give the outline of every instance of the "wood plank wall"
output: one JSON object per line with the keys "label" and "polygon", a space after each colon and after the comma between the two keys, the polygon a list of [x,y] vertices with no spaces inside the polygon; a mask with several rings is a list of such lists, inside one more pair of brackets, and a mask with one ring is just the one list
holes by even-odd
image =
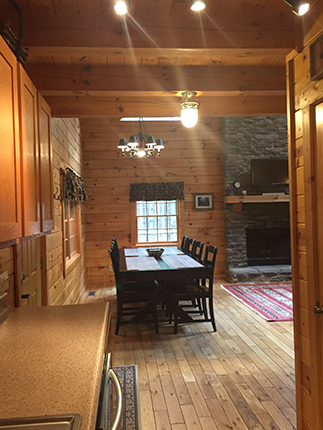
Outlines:
{"label": "wood plank wall", "polygon": [[[82,256],[81,260],[65,278],[63,272],[63,241],[62,218],[62,202],[55,199],[54,212],[54,229],[51,234],[47,236],[47,263],[48,273],[47,277],[48,287],[48,304],[52,305],[71,304],[75,303],[84,286],[84,264],[85,222],[83,212],[83,205],[81,205]],[[60,173],[59,169],[69,167],[82,176],[82,151],[80,133],[80,125],[78,119],[52,119],[53,170],[54,184],[54,190],[59,196],[61,191],[60,180]]]}
{"label": "wood plank wall", "polygon": [[[63,270],[63,242],[62,219],[62,204],[60,200],[55,200],[54,211],[54,228],[51,234],[46,236],[47,266],[47,289],[48,305],[54,305],[71,304],[76,302],[84,286],[84,265],[85,221],[81,205],[82,219],[81,217],[82,229],[82,259],[70,273],[64,279]],[[82,171],[82,151],[80,135],[80,127],[78,119],[52,119],[53,172],[54,180],[54,192],[60,193],[60,178],[59,169],[62,168],[70,167],[80,174]],[[9,302],[10,306],[14,306],[14,248],[11,246],[0,249],[0,274],[8,270],[9,278]]]}
{"label": "wood plank wall", "polygon": [[[181,213],[180,236],[184,234],[202,241],[206,244],[213,244],[219,247],[218,257],[215,271],[217,276],[224,275],[224,232],[223,209],[223,192],[221,138],[221,120],[217,118],[200,120],[193,129],[187,129],[179,123],[148,122],[146,126],[148,133],[163,140],[165,147],[160,158],[136,159],[122,158],[121,151],[116,148],[120,138],[128,138],[139,131],[138,122],[134,123],[121,122],[116,119],[97,118],[81,120],[82,139],[83,143],[85,187],[89,197],[86,207],[86,251],[87,289],[93,289],[114,285],[113,273],[109,267],[111,263],[108,252],[112,237],[116,237],[120,246],[135,246],[134,203],[129,202],[129,183],[184,181],[185,199]],[[193,193],[214,192],[215,206],[214,211],[193,211]]]}
{"label": "wood plank wall", "polygon": [[[322,410],[319,406],[319,378],[318,359],[319,350],[316,337],[318,320],[313,311],[315,300],[315,286],[312,278],[314,270],[311,269],[313,262],[312,248],[315,232],[313,224],[313,214],[315,210],[315,205],[323,203],[315,200],[312,190],[313,178],[310,173],[312,162],[312,151],[313,133],[309,106],[323,99],[323,81],[310,81],[310,72],[309,40],[313,41],[313,33],[305,43],[305,47],[301,53],[288,61],[287,66],[287,77],[289,97],[289,151],[291,163],[291,224],[293,240],[293,272],[294,306],[295,356],[297,398],[298,430],[307,430],[321,428]],[[320,33],[322,33],[322,26],[320,26]],[[323,15],[320,20],[323,24]]]}

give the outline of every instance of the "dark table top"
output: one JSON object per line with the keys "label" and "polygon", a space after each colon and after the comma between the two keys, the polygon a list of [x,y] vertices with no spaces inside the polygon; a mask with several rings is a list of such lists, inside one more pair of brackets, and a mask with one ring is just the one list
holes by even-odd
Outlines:
{"label": "dark table top", "polygon": [[178,247],[163,247],[164,251],[161,257],[157,258],[148,255],[146,248],[124,248],[120,250],[120,274],[127,280],[164,280],[202,278],[210,278],[212,275],[212,267],[208,265],[204,265],[184,253]]}

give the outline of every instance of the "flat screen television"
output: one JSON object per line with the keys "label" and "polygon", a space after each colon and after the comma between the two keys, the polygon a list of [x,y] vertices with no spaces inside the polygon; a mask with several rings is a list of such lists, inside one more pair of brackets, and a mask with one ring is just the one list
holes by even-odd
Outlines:
{"label": "flat screen television", "polygon": [[262,193],[271,192],[281,192],[288,193],[289,188],[288,167],[288,159],[251,159],[251,180],[252,190]]}

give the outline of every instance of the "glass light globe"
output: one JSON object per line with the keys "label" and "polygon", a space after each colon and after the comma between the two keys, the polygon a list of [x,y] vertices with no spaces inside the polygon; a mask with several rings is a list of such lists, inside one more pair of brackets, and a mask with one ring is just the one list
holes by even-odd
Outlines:
{"label": "glass light globe", "polygon": [[117,14],[121,15],[125,15],[128,11],[127,5],[126,4],[124,0],[118,0],[115,4],[114,8]]}
{"label": "glass light globe", "polygon": [[197,124],[198,118],[198,110],[193,108],[194,109],[190,108],[189,109],[185,109],[181,110],[181,121],[184,126],[188,128],[192,128],[193,127]]}
{"label": "glass light globe", "polygon": [[204,9],[205,7],[205,2],[201,1],[195,1],[191,6],[191,10],[196,11],[200,11]]}
{"label": "glass light globe", "polygon": [[308,11],[309,7],[309,3],[306,3],[302,4],[299,8],[298,15],[301,16],[303,15]]}

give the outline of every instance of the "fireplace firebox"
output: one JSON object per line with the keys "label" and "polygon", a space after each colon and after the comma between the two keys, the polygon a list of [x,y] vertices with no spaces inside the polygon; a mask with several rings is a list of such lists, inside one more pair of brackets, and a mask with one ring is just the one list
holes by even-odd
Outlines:
{"label": "fireplace firebox", "polygon": [[246,230],[247,246],[247,262],[248,266],[277,265],[291,264],[290,237],[290,228],[253,228]]}

